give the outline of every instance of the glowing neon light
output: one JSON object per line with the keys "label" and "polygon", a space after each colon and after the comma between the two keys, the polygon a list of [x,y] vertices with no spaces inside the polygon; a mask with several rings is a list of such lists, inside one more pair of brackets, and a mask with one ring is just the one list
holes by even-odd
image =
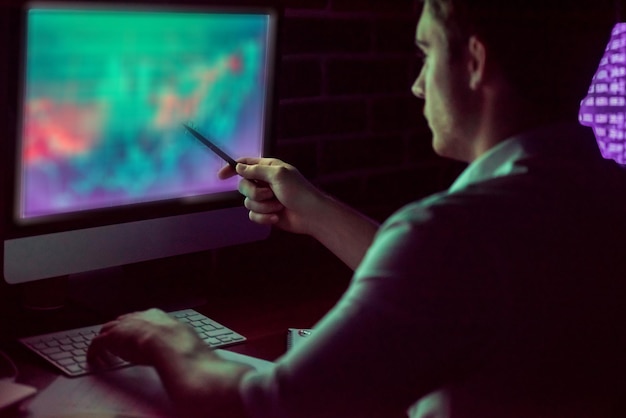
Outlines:
{"label": "glowing neon light", "polygon": [[617,23],[612,31],[611,37],[592,82],[587,96],[581,103],[579,115],[579,120],[582,125],[589,126],[593,128],[601,153],[605,158],[612,159],[621,164],[626,164],[626,23]]}

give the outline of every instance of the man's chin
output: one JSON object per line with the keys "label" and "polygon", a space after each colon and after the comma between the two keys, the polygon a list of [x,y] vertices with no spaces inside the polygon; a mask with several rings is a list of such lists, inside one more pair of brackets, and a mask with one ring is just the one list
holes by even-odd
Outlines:
{"label": "man's chin", "polygon": [[432,142],[432,146],[433,150],[437,155],[441,157],[458,161],[466,161],[461,154],[460,156],[458,150],[448,144],[436,136],[438,135],[433,134]]}
{"label": "man's chin", "polygon": [[440,138],[434,133],[433,132],[432,141],[432,148],[434,152],[438,155],[443,157],[447,157],[446,152],[446,148]]}

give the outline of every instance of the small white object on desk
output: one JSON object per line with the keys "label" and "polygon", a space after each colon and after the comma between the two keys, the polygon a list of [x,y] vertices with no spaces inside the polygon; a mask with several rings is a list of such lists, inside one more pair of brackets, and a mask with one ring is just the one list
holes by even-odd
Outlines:
{"label": "small white object on desk", "polygon": [[287,341],[287,349],[289,350],[300,345],[305,343],[312,334],[313,330],[311,329],[288,328]]}

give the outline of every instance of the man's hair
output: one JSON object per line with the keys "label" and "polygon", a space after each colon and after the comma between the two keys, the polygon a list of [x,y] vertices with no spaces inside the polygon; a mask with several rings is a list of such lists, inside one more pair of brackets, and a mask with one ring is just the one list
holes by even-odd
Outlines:
{"label": "man's hair", "polygon": [[613,0],[424,0],[436,18],[444,26],[452,53],[460,46],[466,45],[470,36],[474,35],[485,44],[488,54],[501,68],[505,77],[523,98],[551,119],[577,117],[580,102],[586,94],[592,78],[608,42],[612,25],[616,23],[616,10]]}

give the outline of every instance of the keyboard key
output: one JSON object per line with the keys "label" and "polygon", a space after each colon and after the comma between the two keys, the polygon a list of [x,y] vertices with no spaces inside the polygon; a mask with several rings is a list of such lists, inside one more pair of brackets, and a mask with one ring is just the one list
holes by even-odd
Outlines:
{"label": "keyboard key", "polygon": [[38,342],[31,345],[35,350],[42,350],[48,348],[48,346],[46,343],[42,342]]}
{"label": "keyboard key", "polygon": [[231,331],[226,329],[219,329],[221,330],[208,331],[207,334],[208,336],[213,337],[218,337],[218,336],[231,333]]}
{"label": "keyboard key", "polygon": [[65,366],[63,371],[68,371],[70,375],[74,375],[80,373],[82,374],[83,370],[79,365],[75,364],[70,364],[72,365],[67,365]]}
{"label": "keyboard key", "polygon": [[68,358],[72,358],[72,354],[69,352],[58,352],[60,353],[55,353],[48,356],[53,360],[59,360]]}
{"label": "keyboard key", "polygon": [[70,358],[61,359],[57,361],[57,363],[63,366],[67,366],[71,365],[75,363],[75,361],[74,359],[70,357]]}
{"label": "keyboard key", "polygon": [[47,355],[51,355],[56,353],[60,353],[61,351],[62,350],[57,347],[51,347],[47,348],[40,350],[43,354]]}

